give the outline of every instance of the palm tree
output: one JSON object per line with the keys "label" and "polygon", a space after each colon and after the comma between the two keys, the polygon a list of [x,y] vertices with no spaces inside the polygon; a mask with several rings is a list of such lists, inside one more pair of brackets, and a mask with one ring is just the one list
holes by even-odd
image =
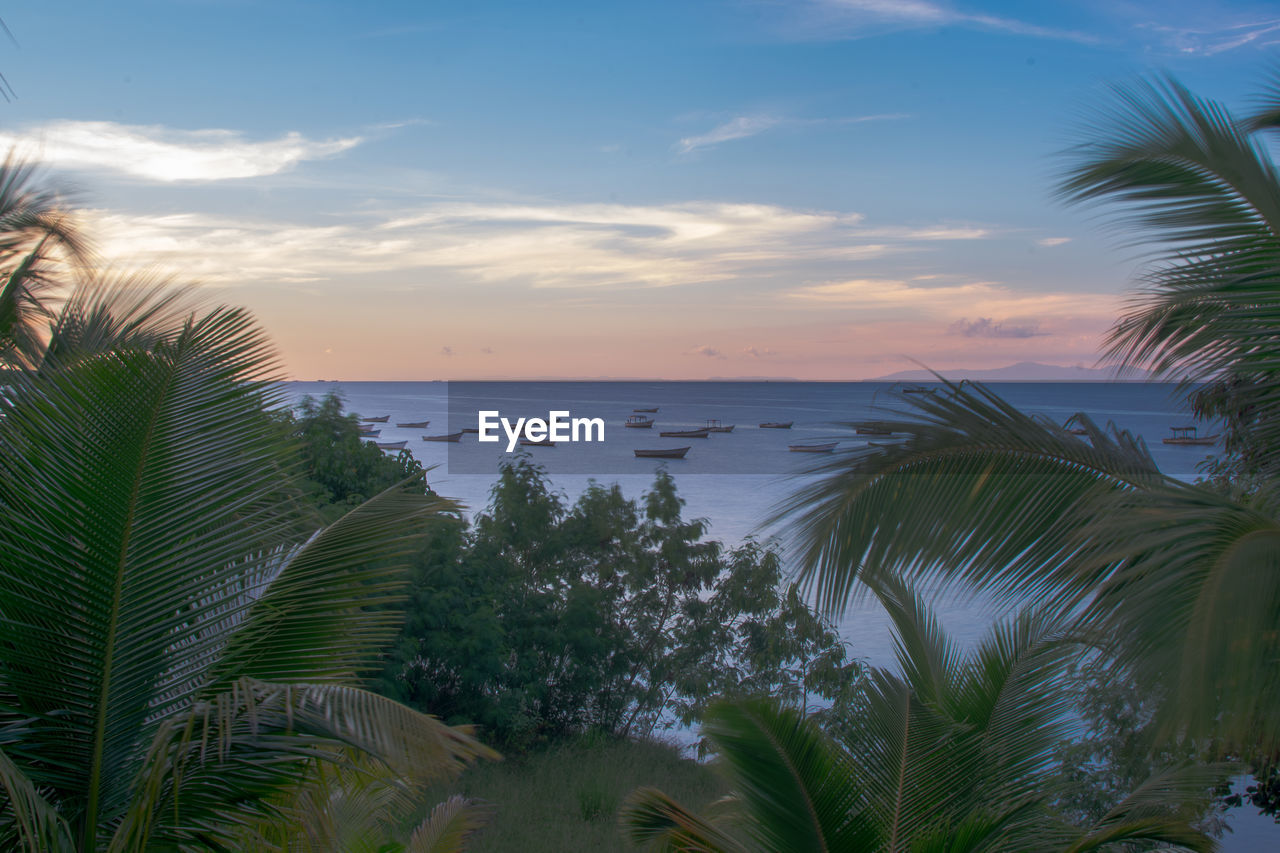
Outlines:
{"label": "palm tree", "polygon": [[1147,841],[1182,850],[1212,850],[1210,840],[1187,824],[1183,808],[1203,796],[1219,769],[1184,770],[1150,780],[1089,830],[1066,825],[1049,812],[1054,747],[1070,728],[1071,707],[1058,682],[1075,650],[1061,639],[1051,621],[1029,613],[997,626],[973,652],[963,655],[948,639],[919,597],[891,584],[878,593],[895,622],[899,672],[875,669],[840,725],[838,743],[799,711],[763,700],[719,704],[702,730],[716,746],[733,794],[700,817],[656,790],[642,789],[631,796],[622,815],[633,841],[669,851],[886,851],[1075,851],[1121,849],[1124,844]]}
{"label": "palm tree", "polygon": [[1002,598],[1076,613],[1120,665],[1164,686],[1169,725],[1192,734],[1215,734],[1235,748],[1271,751],[1280,741],[1280,502],[1280,381],[1280,178],[1257,134],[1279,127],[1280,82],[1257,115],[1242,119],[1166,80],[1118,89],[1114,109],[1092,132],[1097,139],[1079,147],[1061,192],[1072,201],[1120,201],[1127,221],[1162,246],[1141,290],[1111,332],[1107,358],[1191,383],[1219,380],[1228,391],[1243,466],[1257,478],[1245,501],[1208,486],[1185,485],[1160,473],[1139,438],[1083,420],[1088,436],[1076,437],[1051,423],[1022,414],[985,388],[964,384],[902,402],[906,410],[890,427],[906,440],[831,459],[780,513],[796,522],[806,577],[827,609],[840,609],[862,581],[891,576],[967,584]]}
{"label": "palm tree", "polygon": [[51,299],[59,290],[60,283],[55,272],[61,261],[86,262],[90,255],[87,243],[78,231],[60,196],[41,184],[33,166],[11,153],[0,165],[0,368],[7,363],[29,361],[41,348],[41,329],[53,315]]}
{"label": "palm tree", "polygon": [[356,686],[375,654],[395,634],[394,612],[377,606],[397,598],[403,580],[393,558],[405,552],[423,519],[455,506],[410,483],[391,489],[301,540],[290,504],[291,453],[265,410],[279,403],[271,349],[251,317],[237,308],[196,309],[158,288],[137,291],[122,285],[73,293],[54,322],[52,339],[34,365],[10,371],[0,415],[0,848],[38,851],[233,849],[242,827],[281,816],[280,797],[313,777],[319,766],[345,762],[352,749],[413,782],[450,772],[474,757],[492,754],[467,734]]}

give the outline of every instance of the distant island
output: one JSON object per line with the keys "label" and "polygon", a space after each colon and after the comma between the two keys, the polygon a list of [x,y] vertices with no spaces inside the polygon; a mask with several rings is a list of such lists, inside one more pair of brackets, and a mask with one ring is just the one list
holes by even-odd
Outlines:
{"label": "distant island", "polygon": [[[1066,366],[1045,364],[1034,362],[1021,362],[1004,367],[985,369],[951,369],[938,371],[944,378],[954,381],[964,380],[993,381],[1117,381],[1116,369],[1112,368],[1091,368],[1080,366]],[[938,379],[934,373],[926,369],[914,369],[898,372],[880,377],[875,381],[929,381]],[[1127,371],[1121,381],[1146,381],[1150,374],[1144,370]]]}

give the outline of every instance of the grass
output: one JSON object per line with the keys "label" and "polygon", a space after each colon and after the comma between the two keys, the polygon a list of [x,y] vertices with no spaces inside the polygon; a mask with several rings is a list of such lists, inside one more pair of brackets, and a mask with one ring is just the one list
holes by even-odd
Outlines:
{"label": "grass", "polygon": [[681,756],[676,748],[661,743],[586,738],[579,741],[473,768],[434,799],[457,793],[489,803],[494,811],[488,825],[472,838],[466,849],[471,853],[494,853],[511,850],[520,853],[565,853],[569,851],[632,851],[638,849],[626,841],[618,825],[617,811],[629,793],[639,786],[655,786],[696,810],[727,793],[723,783],[711,769]]}

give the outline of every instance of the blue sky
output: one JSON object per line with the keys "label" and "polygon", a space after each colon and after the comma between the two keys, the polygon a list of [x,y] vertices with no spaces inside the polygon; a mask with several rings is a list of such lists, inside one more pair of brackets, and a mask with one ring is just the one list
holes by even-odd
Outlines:
{"label": "blue sky", "polygon": [[3,108],[2,141],[48,161],[49,178],[69,187],[108,264],[163,270],[258,312],[297,378],[387,379],[584,376],[867,378],[922,362],[941,369],[997,366],[1023,360],[1089,365],[1135,269],[1135,254],[1104,233],[1092,211],[1062,208],[1051,194],[1062,156],[1110,84],[1167,71],[1200,93],[1243,109],[1276,65],[1280,9],[1260,4],[1067,2],[1054,4],[849,0],[590,3],[46,2],[3,13],[17,41],[0,51],[0,66],[18,97]]}

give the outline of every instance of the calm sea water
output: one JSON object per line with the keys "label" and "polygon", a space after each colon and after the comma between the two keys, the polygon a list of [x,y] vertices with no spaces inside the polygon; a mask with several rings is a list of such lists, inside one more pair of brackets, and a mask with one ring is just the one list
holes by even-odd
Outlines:
{"label": "calm sea water", "polygon": [[[496,409],[507,417],[545,417],[549,410],[565,409],[580,417],[603,417],[606,423],[605,443],[526,448],[526,453],[548,468],[553,485],[571,501],[593,480],[620,484],[629,497],[641,497],[661,464],[674,474],[688,516],[708,519],[711,536],[733,546],[748,537],[785,539],[786,530],[765,528],[764,521],[797,484],[792,474],[813,457],[787,451],[787,445],[840,439],[844,448],[857,442],[841,421],[884,417],[894,404],[894,386],[887,383],[599,382],[534,383],[356,382],[295,382],[286,388],[293,400],[338,392],[349,410],[364,416],[389,415],[378,441],[407,441],[409,450],[429,469],[429,481],[437,492],[458,499],[473,512],[485,508],[506,443],[481,445],[469,434],[459,444],[424,442],[421,436],[449,433],[474,424],[476,409]],[[1171,427],[1192,423],[1187,410],[1173,385],[1154,383],[996,383],[989,386],[1022,411],[1041,414],[1061,424],[1080,411],[1102,424],[1110,422],[1145,439],[1162,472],[1193,481],[1209,449],[1163,445]],[[888,618],[872,602],[851,605],[838,627],[856,655],[876,665],[893,664]],[[950,634],[966,646],[980,638],[1000,612],[985,599],[934,596],[934,607]],[[1246,807],[1232,813],[1232,832],[1220,849],[1229,853],[1280,849],[1280,833],[1271,820]],[[737,426],[732,434],[714,434],[708,439],[660,439],[657,431],[701,428],[710,419]],[[633,448],[692,446],[684,460],[636,459]],[[629,430],[620,426],[633,409],[656,407],[654,430]],[[794,421],[791,430],[760,430],[758,423]],[[397,428],[394,423],[429,421],[429,428]]]}
{"label": "calm sea water", "polygon": [[[506,382],[484,383],[406,382],[296,383],[288,387],[294,399],[337,391],[350,410],[364,416],[387,416],[379,441],[408,440],[408,447],[427,468],[432,487],[475,511],[484,508],[507,442],[481,444],[469,433],[457,444],[422,441],[422,435],[446,434],[474,424],[476,409],[497,409],[504,417],[545,416],[549,410],[568,410],[575,416],[603,418],[606,423],[605,442],[528,448],[524,451],[548,469],[553,484],[571,501],[593,480],[619,483],[630,497],[639,497],[651,483],[658,466],[673,472],[688,516],[708,519],[711,536],[732,545],[748,537],[786,539],[786,529],[764,527],[765,518],[796,488],[794,473],[815,459],[809,454],[789,453],[786,446],[840,439],[844,448],[861,443],[841,421],[881,417],[898,404],[888,383],[704,382]],[[1162,445],[1171,428],[1191,421],[1173,385],[1150,383],[1002,383],[991,386],[1013,405],[1061,423],[1080,411],[1102,424],[1111,422],[1145,439],[1160,469],[1177,478],[1194,479],[1207,449]],[[857,654],[878,665],[893,662],[887,619],[874,603],[853,605],[839,626]],[[950,598],[935,601],[941,620],[960,642],[971,643],[983,634],[996,613],[987,601]],[[734,432],[703,439],[661,439],[657,432],[703,427],[710,418],[736,426]],[[687,458],[680,460],[638,459],[632,449],[691,445]],[[635,408],[658,408],[653,429],[625,429],[622,424]],[[790,430],[759,429],[760,422],[794,422]],[[394,423],[429,421],[429,428],[397,428]]]}

